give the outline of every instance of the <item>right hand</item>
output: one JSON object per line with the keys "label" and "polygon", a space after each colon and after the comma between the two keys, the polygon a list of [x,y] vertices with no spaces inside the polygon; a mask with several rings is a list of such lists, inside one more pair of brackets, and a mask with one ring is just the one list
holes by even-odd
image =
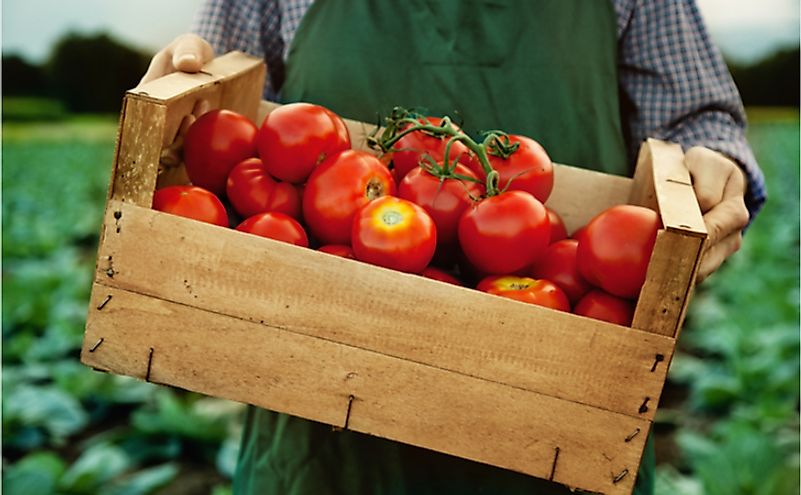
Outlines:
{"label": "right hand", "polygon": [[139,84],[143,84],[173,72],[178,71],[192,73],[200,71],[203,66],[214,58],[214,51],[210,44],[202,38],[192,33],[188,33],[179,36],[169,44],[154,55],[146,72]]}

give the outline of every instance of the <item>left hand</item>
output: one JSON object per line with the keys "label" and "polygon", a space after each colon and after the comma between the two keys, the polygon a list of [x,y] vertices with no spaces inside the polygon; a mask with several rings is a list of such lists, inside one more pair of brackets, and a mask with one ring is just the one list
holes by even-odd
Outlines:
{"label": "left hand", "polygon": [[685,156],[685,162],[693,181],[693,185],[708,233],[707,245],[701,261],[697,277],[699,283],[719,268],[726,259],[740,248],[742,240],[742,231],[749,221],[749,213],[745,204],[746,181],[743,172],[736,163],[722,154],[704,147],[697,146],[688,150]]}

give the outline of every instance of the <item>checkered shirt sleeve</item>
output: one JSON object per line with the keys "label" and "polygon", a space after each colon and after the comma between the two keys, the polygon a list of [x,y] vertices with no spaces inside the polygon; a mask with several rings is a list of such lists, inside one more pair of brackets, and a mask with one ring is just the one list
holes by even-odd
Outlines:
{"label": "checkered shirt sleeve", "polygon": [[720,53],[710,39],[702,18],[694,0],[615,0],[618,19],[620,82],[623,98],[623,118],[627,122],[632,154],[645,137],[653,137],[678,143],[687,148],[698,145],[718,151],[736,161],[745,173],[749,184],[746,201],[752,219],[764,204],[766,197],[765,179],[746,140],[746,117],[740,96]]}

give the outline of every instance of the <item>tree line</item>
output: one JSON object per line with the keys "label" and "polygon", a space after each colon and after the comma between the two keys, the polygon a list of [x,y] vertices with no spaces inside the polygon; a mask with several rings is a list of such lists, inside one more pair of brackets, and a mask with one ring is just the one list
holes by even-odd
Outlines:
{"label": "tree line", "polygon": [[[135,86],[145,71],[152,55],[130,47],[104,33],[89,35],[71,33],[59,40],[54,47],[48,60],[40,65],[32,64],[17,55],[2,55],[2,84],[4,96],[28,96],[58,99],[69,112],[88,112],[117,113],[120,108],[122,95],[127,90]],[[735,81],[746,105],[789,106],[799,106],[799,47],[777,52],[753,64],[729,64]]]}

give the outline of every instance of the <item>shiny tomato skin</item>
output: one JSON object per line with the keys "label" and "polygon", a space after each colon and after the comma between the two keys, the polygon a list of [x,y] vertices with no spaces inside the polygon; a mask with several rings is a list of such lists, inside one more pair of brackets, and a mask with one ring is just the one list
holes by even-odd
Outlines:
{"label": "shiny tomato skin", "polygon": [[[398,186],[398,197],[408,200],[424,208],[434,221],[437,229],[438,242],[440,246],[454,246],[458,241],[457,230],[459,220],[464,211],[472,205],[483,193],[483,187],[479,183],[450,178],[441,180],[419,167],[410,171],[403,179]],[[476,179],[475,174],[464,165],[456,164],[455,173]]]}
{"label": "shiny tomato skin", "polygon": [[297,220],[285,214],[276,212],[264,212],[250,217],[245,220],[236,227],[236,230],[292,244],[303,247],[308,247],[309,243],[306,232]]}
{"label": "shiny tomato skin", "polygon": [[229,201],[237,213],[245,218],[264,212],[275,211],[289,215],[297,220],[301,218],[301,197],[297,187],[289,183],[276,181],[265,169],[262,162],[259,158],[250,158],[236,165],[229,174],[226,187],[226,191]]}
{"label": "shiny tomato skin", "polygon": [[561,217],[556,211],[546,206],[546,209],[548,214],[550,226],[550,242],[551,244],[564,239],[568,238],[568,235],[566,227]]}
{"label": "shiny tomato skin", "polygon": [[330,244],[321,246],[317,249],[318,251],[337,256],[350,259],[355,259],[355,254],[354,256],[353,250],[349,245],[335,244]]}
{"label": "shiny tomato skin", "polygon": [[579,272],[576,264],[578,241],[571,239],[563,239],[549,245],[542,257],[532,266],[531,277],[538,279],[545,279],[553,282],[563,290],[572,304],[576,304],[578,300],[592,288]]}
{"label": "shiny tomato skin", "polygon": [[536,279],[511,275],[494,275],[482,279],[477,286],[477,290],[523,302],[546,307],[566,312],[570,312],[570,305],[567,296],[557,285],[550,281],[542,279]]}
{"label": "shiny tomato skin", "polygon": [[432,266],[428,266],[419,274],[424,277],[459,286],[463,286],[462,282],[458,278],[443,270],[439,268]]}
{"label": "shiny tomato skin", "polygon": [[232,168],[245,159],[256,156],[256,140],[257,128],[247,117],[229,110],[217,109],[201,115],[188,129],[184,137],[183,156],[187,174],[193,185],[204,188],[219,196],[225,195],[227,177]]}
{"label": "shiny tomato skin", "polygon": [[[410,133],[398,140],[392,148],[390,154],[393,166],[393,176],[398,184],[412,170],[419,168],[420,161],[426,155],[438,163],[443,163],[449,137],[431,135],[421,130]],[[464,163],[469,162],[471,155],[467,147],[461,141],[452,143],[449,155],[449,166],[452,159]],[[430,125],[440,126],[443,118],[435,117],[425,117]]]}
{"label": "shiny tomato skin", "polygon": [[458,228],[459,245],[467,260],[477,271],[488,275],[514,273],[529,267],[540,257],[547,247],[550,236],[550,225],[545,207],[528,192],[514,190],[484,199],[465,211],[460,220]]}
{"label": "shiny tomato skin", "polygon": [[[512,144],[516,143],[520,145],[516,151],[506,158],[489,154],[490,166],[499,173],[499,180],[498,187],[502,190],[508,186],[508,190],[520,190],[528,192],[540,201],[544,203],[549,197],[553,187],[554,175],[552,162],[546,151],[537,141],[522,135],[509,135],[509,140]],[[486,174],[478,161],[472,161],[473,169],[481,180],[486,180]]]}
{"label": "shiny tomato skin", "polygon": [[661,222],[658,213],[645,207],[630,205],[617,205],[603,211],[593,218],[586,226],[578,246],[577,259],[579,270],[586,280],[614,295],[625,298],[636,298],[645,280],[647,269]]}
{"label": "shiny tomato skin", "polygon": [[195,186],[176,185],[163,188],[155,191],[151,207],[156,210],[171,214],[185,217],[224,227],[229,227],[228,217],[224,206],[217,196],[205,189]]}
{"label": "shiny tomato skin", "polygon": [[302,102],[286,104],[277,108],[268,114],[258,131],[256,141],[259,155],[262,159],[267,170],[272,176],[280,180],[296,184],[304,182],[318,164],[331,155],[350,148],[350,139],[345,125],[335,113],[322,106]]}
{"label": "shiny tomato skin", "polygon": [[354,215],[359,209],[370,201],[381,196],[395,194],[396,186],[389,170],[374,156],[366,152],[357,150],[346,150],[330,156],[317,167],[309,178],[304,188],[302,202],[303,216],[312,235],[323,244],[350,244],[351,233]]}
{"label": "shiny tomato skin", "polygon": [[635,309],[635,305],[633,301],[615,296],[600,289],[592,289],[577,302],[572,313],[579,315],[584,316],[625,326],[630,326],[632,322]]}
{"label": "shiny tomato skin", "polygon": [[375,265],[410,273],[420,273],[428,266],[435,252],[437,235],[435,224],[423,208],[409,201],[391,196],[383,196],[368,203],[358,211],[353,220],[351,243],[356,259]]}

